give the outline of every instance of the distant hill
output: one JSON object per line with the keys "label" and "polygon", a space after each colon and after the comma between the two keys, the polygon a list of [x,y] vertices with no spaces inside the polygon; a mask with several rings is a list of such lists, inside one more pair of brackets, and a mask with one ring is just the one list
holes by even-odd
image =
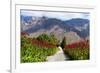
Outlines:
{"label": "distant hill", "polygon": [[26,32],[30,34],[30,36],[35,37],[43,33],[52,34],[54,34],[59,40],[63,40],[61,39],[65,36],[67,37],[68,35],[70,39],[71,37],[77,39],[89,37],[89,21],[88,19],[76,18],[64,21],[56,18],[49,18],[44,16],[42,17],[25,16],[21,16],[21,30],[22,32]]}

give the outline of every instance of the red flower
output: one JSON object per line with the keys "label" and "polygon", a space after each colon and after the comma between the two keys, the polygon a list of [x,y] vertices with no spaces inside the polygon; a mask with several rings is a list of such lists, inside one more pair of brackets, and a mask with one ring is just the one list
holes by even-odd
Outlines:
{"label": "red flower", "polygon": [[71,44],[66,45],[65,48],[67,49],[68,48],[72,49],[73,48],[79,48],[84,49],[85,48],[89,48],[89,41],[88,40],[84,40],[84,41],[75,42]]}

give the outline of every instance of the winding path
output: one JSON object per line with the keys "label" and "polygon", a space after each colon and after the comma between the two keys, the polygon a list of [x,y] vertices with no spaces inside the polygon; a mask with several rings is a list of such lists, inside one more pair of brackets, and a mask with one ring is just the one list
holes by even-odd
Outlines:
{"label": "winding path", "polygon": [[57,61],[64,61],[69,59],[64,53],[61,47],[57,47],[60,49],[59,50],[56,54],[52,56],[48,56],[47,59],[48,62]]}

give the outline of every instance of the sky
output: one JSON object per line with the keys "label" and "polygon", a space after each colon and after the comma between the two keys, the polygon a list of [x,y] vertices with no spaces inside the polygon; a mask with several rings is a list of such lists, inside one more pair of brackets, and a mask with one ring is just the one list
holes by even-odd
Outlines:
{"label": "sky", "polygon": [[63,20],[68,20],[74,18],[78,18],[89,19],[89,13],[82,13],[68,12],[56,12],[44,11],[40,11],[26,10],[21,10],[21,15],[28,16],[32,16],[41,17],[45,16],[51,18],[55,18]]}

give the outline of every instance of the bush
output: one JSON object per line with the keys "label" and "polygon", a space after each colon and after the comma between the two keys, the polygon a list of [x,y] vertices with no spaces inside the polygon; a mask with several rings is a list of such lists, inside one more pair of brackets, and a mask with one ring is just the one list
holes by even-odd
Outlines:
{"label": "bush", "polygon": [[85,60],[89,59],[89,49],[87,48],[82,49],[80,48],[69,49],[71,48],[67,49],[64,49],[66,55],[67,54],[70,58],[72,60]]}
{"label": "bush", "polygon": [[38,36],[37,39],[39,40],[43,40],[55,45],[59,44],[58,43],[58,41],[54,35],[52,34],[48,36],[47,34],[42,34]]}
{"label": "bush", "polygon": [[76,60],[85,60],[89,59],[90,52],[89,54],[90,50],[89,52],[89,42],[85,41],[81,41],[79,42],[70,44],[65,46],[64,50],[65,54],[66,54],[71,58],[69,59]]}
{"label": "bush", "polygon": [[42,34],[38,36],[37,39],[40,40],[50,41],[50,39],[48,35],[46,34]]}
{"label": "bush", "polygon": [[22,35],[21,40],[21,63],[32,62],[42,62],[46,61],[48,55],[49,56],[55,54],[58,50],[59,49],[55,47],[51,48],[47,47],[49,48],[45,47],[41,47],[37,45],[35,45],[32,43],[32,39],[30,38],[28,38],[24,36],[24,38]]}
{"label": "bush", "polygon": [[58,50],[58,48],[42,48],[35,46],[34,46],[30,44],[25,48],[21,48],[21,62],[42,62],[46,61],[48,55],[49,56],[55,54]]}
{"label": "bush", "polygon": [[31,40],[33,45],[36,45],[40,47],[51,48],[56,48],[57,46],[46,41],[42,40],[33,39]]}
{"label": "bush", "polygon": [[66,44],[66,38],[64,37],[61,43],[62,50],[65,46]]}
{"label": "bush", "polygon": [[22,63],[27,62],[41,62],[46,61],[47,56],[44,54],[43,53],[42,49],[37,48],[39,47],[33,46],[31,44],[29,45],[25,48],[21,48],[21,61]]}

